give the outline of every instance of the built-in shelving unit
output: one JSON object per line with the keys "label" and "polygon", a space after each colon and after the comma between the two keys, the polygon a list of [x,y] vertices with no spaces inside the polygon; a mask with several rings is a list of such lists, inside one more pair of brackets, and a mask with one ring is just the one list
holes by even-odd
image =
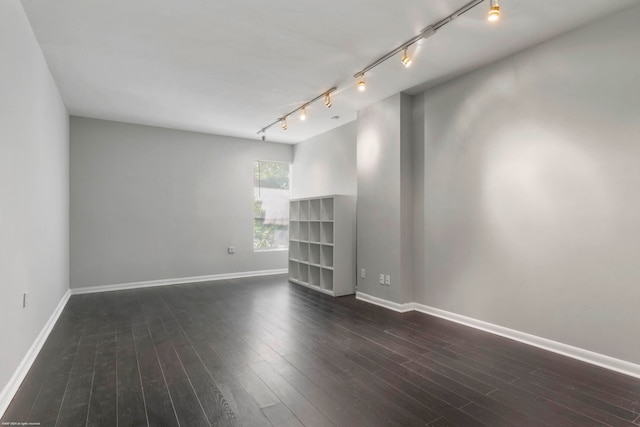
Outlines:
{"label": "built-in shelving unit", "polygon": [[355,218],[356,198],[352,196],[334,195],[330,196],[290,200],[289,276],[290,281],[333,296],[340,296],[355,293],[356,276],[355,261]]}

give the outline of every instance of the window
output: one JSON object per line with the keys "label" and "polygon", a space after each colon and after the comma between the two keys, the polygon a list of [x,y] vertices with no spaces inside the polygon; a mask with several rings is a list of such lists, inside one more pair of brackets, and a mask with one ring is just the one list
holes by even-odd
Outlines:
{"label": "window", "polygon": [[290,163],[254,161],[254,250],[288,249],[288,242],[289,203],[290,189]]}

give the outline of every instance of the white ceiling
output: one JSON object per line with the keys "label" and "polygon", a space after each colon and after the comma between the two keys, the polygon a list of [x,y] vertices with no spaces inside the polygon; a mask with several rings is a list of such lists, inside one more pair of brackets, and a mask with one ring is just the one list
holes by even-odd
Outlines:
{"label": "white ceiling", "polygon": [[395,57],[367,74],[367,92],[357,92],[352,75],[375,59],[419,33],[421,29],[449,15],[469,0],[296,0],[173,0],[26,0],[22,2],[70,113],[76,115],[256,139],[258,130],[334,85],[338,85],[331,110],[320,101],[309,108],[309,118],[303,123],[291,117],[287,132],[276,125],[267,133],[268,140],[289,143],[299,142],[355,119],[358,109],[401,91],[417,91],[634,4],[639,0],[502,0],[502,19],[496,24],[487,23],[488,0],[440,30],[435,36],[418,44],[413,65],[406,70]]}

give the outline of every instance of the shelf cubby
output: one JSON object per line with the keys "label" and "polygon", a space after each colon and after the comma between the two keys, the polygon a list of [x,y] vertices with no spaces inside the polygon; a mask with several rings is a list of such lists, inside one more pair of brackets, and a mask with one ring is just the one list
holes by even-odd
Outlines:
{"label": "shelf cubby", "polygon": [[314,266],[309,266],[309,279],[308,283],[312,286],[321,287],[321,278],[320,267]]}
{"label": "shelf cubby", "polygon": [[304,264],[300,264],[299,267],[299,281],[305,284],[308,284],[309,278],[309,272],[308,265]]}
{"label": "shelf cubby", "polygon": [[309,215],[309,220],[314,221],[320,221],[321,217],[321,200],[319,199],[309,200],[309,208],[310,206]]}
{"label": "shelf cubby", "polygon": [[289,229],[289,236],[290,240],[298,240],[299,238],[299,223],[298,221],[290,220]]}
{"label": "shelf cubby", "polygon": [[321,288],[329,291],[333,291],[334,287],[333,278],[333,270],[322,268],[321,271],[321,282],[320,286]]}
{"label": "shelf cubby", "polygon": [[292,260],[298,260],[299,258],[299,243],[296,241],[290,241],[289,246],[289,259]]}
{"label": "shelf cubby", "polygon": [[299,202],[297,201],[291,201],[290,204],[290,208],[289,217],[291,221],[297,221],[299,218]]}
{"label": "shelf cubby", "polygon": [[298,262],[290,260],[289,263],[289,275],[290,279],[297,280],[298,280],[299,274],[299,266]]}
{"label": "shelf cubby", "polygon": [[319,222],[310,222],[309,225],[309,241],[312,242],[317,242],[317,243],[321,242],[321,233],[320,231],[321,227],[321,223]]}
{"label": "shelf cubby", "polygon": [[309,244],[309,263],[319,265],[321,264],[321,254],[320,249],[321,249],[319,244]]}
{"label": "shelf cubby", "polygon": [[334,242],[334,224],[331,222],[322,222],[321,225],[321,242],[324,243],[333,244]]}
{"label": "shelf cubby", "polygon": [[299,240],[302,241],[308,242],[309,240],[309,222],[305,221],[300,221],[298,222],[299,226]]}
{"label": "shelf cubby", "polygon": [[333,268],[334,261],[333,254],[334,250],[333,246],[323,245],[322,245],[320,249],[321,249],[320,260],[320,264],[323,266],[329,267]]}
{"label": "shelf cubby", "polygon": [[298,260],[299,260],[303,262],[307,262],[309,261],[309,257],[308,253],[309,249],[309,244],[307,243],[300,242],[299,245],[299,255]]}
{"label": "shelf cubby", "polygon": [[326,221],[334,221],[334,198],[322,198],[321,201],[321,220]]}
{"label": "shelf cubby", "polygon": [[304,221],[308,221],[309,219],[309,201],[307,200],[301,200],[299,203],[299,220]]}

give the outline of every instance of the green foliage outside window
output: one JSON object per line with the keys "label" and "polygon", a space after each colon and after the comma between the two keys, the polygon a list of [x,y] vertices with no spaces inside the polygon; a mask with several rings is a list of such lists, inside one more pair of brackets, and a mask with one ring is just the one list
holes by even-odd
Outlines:
{"label": "green foliage outside window", "polygon": [[286,163],[255,161],[254,166],[254,249],[258,250],[288,248],[288,214],[289,192],[289,177],[290,165]]}
{"label": "green foliage outside window", "polygon": [[288,227],[284,227],[271,224],[264,224],[265,216],[265,212],[262,208],[262,200],[254,200],[254,249],[273,249],[278,247],[276,243],[275,234],[277,229],[284,230]]}
{"label": "green foliage outside window", "polygon": [[270,162],[262,162],[258,161],[254,163],[254,187],[272,188],[289,189],[289,176],[290,166],[288,163]]}

